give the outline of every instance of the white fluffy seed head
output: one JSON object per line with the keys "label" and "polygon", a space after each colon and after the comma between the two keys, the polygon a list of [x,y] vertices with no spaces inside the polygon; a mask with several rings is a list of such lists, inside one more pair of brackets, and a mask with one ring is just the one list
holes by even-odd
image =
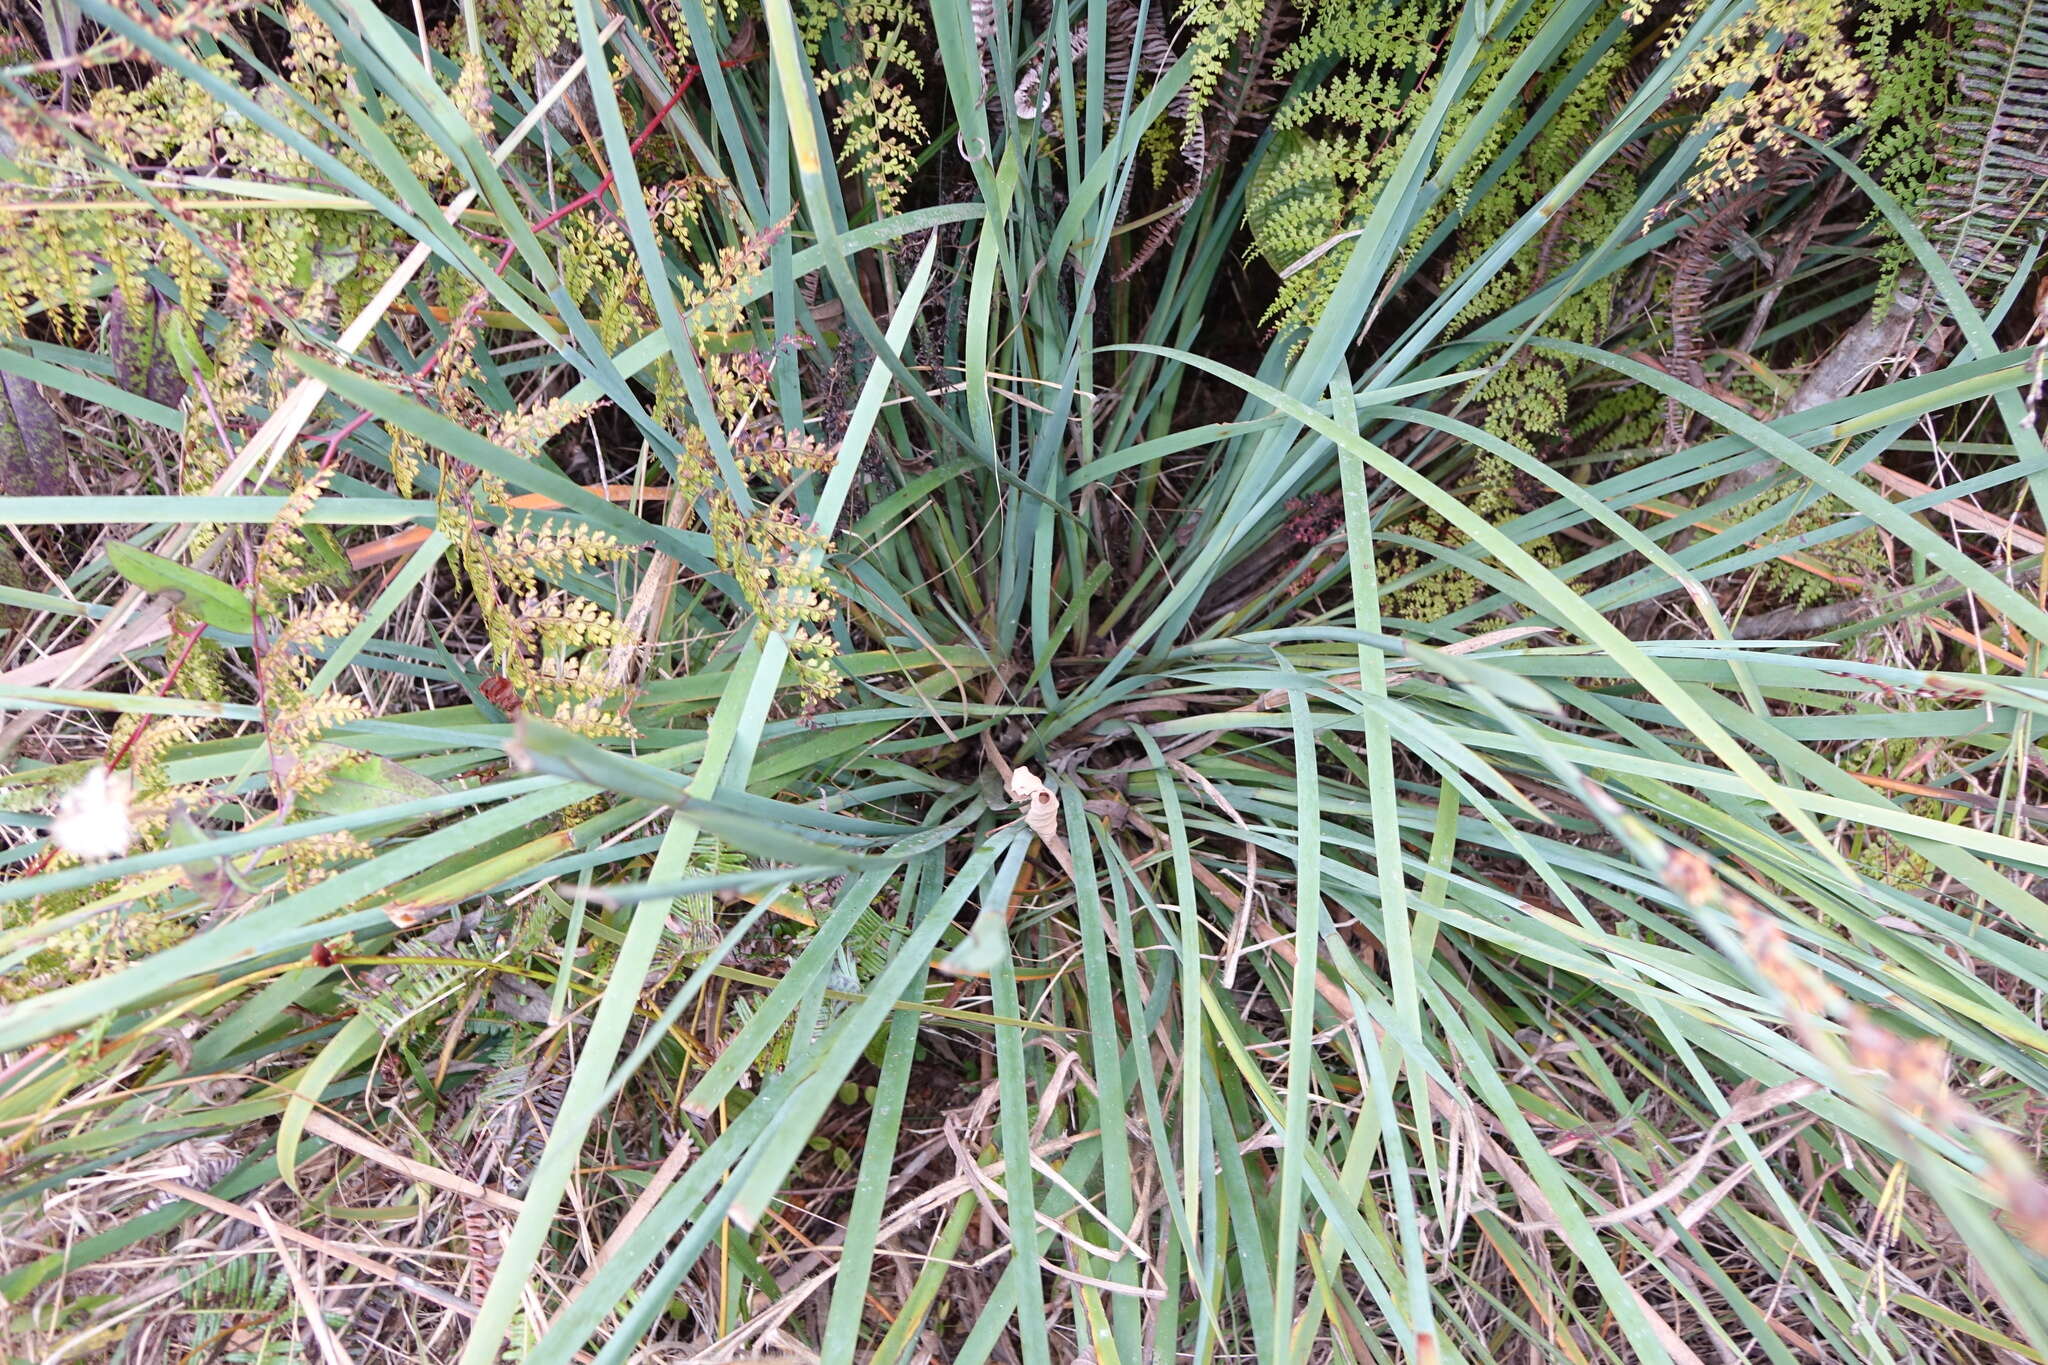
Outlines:
{"label": "white fluffy seed head", "polygon": [[77,784],[59,798],[50,831],[52,841],[60,851],[82,860],[95,861],[118,857],[126,853],[132,840],[132,784],[129,776],[97,765]]}

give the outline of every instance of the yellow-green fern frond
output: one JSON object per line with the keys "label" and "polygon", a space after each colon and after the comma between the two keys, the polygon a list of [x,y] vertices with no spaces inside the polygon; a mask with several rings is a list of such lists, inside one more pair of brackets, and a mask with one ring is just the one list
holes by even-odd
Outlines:
{"label": "yellow-green fern frond", "polygon": [[[1824,139],[1842,125],[1861,119],[1870,107],[1870,81],[1845,28],[1846,0],[1761,0],[1748,10],[1713,28],[1687,61],[1673,85],[1673,98],[1707,101],[1705,120],[1714,132],[1686,189],[1696,197],[1736,188],[1751,182],[1765,165],[1805,153],[1807,138]],[[1704,0],[1692,0],[1669,19],[1666,42],[1674,41],[1704,8]]]}
{"label": "yellow-green fern frond", "polygon": [[[926,139],[926,128],[910,92],[923,84],[926,70],[912,43],[928,30],[920,8],[906,0],[807,0],[799,9],[799,26],[817,65],[819,85],[834,96],[833,128],[838,137],[840,166],[869,190],[881,215],[896,213]],[[843,35],[842,60],[826,56],[834,27]]]}

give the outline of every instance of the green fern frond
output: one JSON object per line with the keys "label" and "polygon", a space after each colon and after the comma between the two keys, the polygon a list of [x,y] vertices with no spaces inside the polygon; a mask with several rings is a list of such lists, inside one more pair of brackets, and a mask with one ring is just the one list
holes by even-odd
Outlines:
{"label": "green fern frond", "polygon": [[1947,113],[1937,156],[1941,171],[1926,195],[1923,211],[1933,239],[1957,275],[1978,295],[1993,296],[2011,279],[2026,246],[2048,229],[2048,0],[1976,0],[1959,18],[1967,39],[1959,43],[1956,96]]}
{"label": "green fern frond", "polygon": [[602,400],[574,401],[564,398],[553,398],[531,405],[505,417],[492,432],[492,441],[529,459],[537,456],[550,440],[571,425],[587,417],[602,405]]}
{"label": "green fern frond", "polygon": [[[721,931],[715,921],[715,900],[710,892],[702,892],[679,897],[669,918],[656,960],[672,969],[695,961],[720,942]],[[709,840],[699,846],[690,859],[686,875],[692,877],[724,874],[743,870],[750,865],[745,855],[714,840]]]}
{"label": "green fern frond", "polygon": [[[1845,27],[1848,14],[1846,0],[1761,0],[1746,12],[1711,29],[1686,62],[1673,85],[1673,98],[1706,104],[1705,125],[1714,130],[1689,181],[1686,193],[1701,197],[1751,184],[1765,167],[1800,155],[1806,148],[1805,138],[1823,139],[1864,117],[1870,106],[1871,82]],[[1704,11],[1704,0],[1692,0],[1667,17],[1666,42],[1672,42]]]}
{"label": "green fern frond", "polygon": [[553,56],[568,41],[574,30],[573,10],[567,0],[495,0],[493,6],[496,18],[512,42],[508,68],[516,79],[530,75],[537,63]]}
{"label": "green fern frond", "polygon": [[[1941,172],[1942,125],[1955,95],[1956,37],[1950,17],[1951,0],[1871,0],[1857,20],[1858,55],[1867,70],[1875,73],[1860,163],[1908,210],[1918,211]],[[1873,227],[1887,238],[1880,249],[1885,275],[1878,308],[1888,308],[1893,279],[1910,258],[1881,214],[1873,214]]]}
{"label": "green fern frond", "polygon": [[[1373,0],[1324,0],[1277,64],[1301,77],[1274,115],[1275,132],[1247,190],[1245,219],[1256,248],[1282,277],[1264,320],[1279,327],[1312,325],[1347,263],[1359,219],[1407,146],[1413,119],[1435,96],[1439,36],[1450,18],[1432,6],[1390,7]],[[1451,280],[1486,254],[1504,233],[1567,173],[1596,137],[1627,78],[1627,49],[1616,44],[1582,70],[1605,26],[1589,21],[1501,120],[1480,131],[1476,150],[1445,195],[1414,229],[1405,249],[1412,254],[1449,219],[1457,226],[1432,268]],[[1523,249],[1467,306],[1457,321],[1467,326],[1528,295],[1549,274],[1607,236],[1633,199],[1634,178],[1618,163],[1581,190],[1548,231]],[[1513,437],[1555,430],[1563,418],[1564,372],[1546,360],[1493,376],[1487,396],[1496,432]],[[1492,45],[1450,111],[1443,135],[1448,142],[1463,137],[1518,57],[1551,21],[1556,5],[1536,4]],[[1605,328],[1613,282],[1601,281],[1561,303],[1547,326],[1590,342]],[[1524,109],[1549,99],[1550,110],[1515,162],[1481,192],[1480,175],[1523,129]]]}
{"label": "green fern frond", "polygon": [[860,981],[864,983],[873,979],[890,961],[901,938],[901,932],[876,912],[872,905],[864,908],[847,935],[844,947]]}
{"label": "green fern frond", "polygon": [[266,1255],[217,1259],[179,1284],[179,1294],[189,1310],[180,1326],[185,1339],[196,1349],[210,1344],[218,1354],[219,1344],[231,1339],[237,1343],[232,1358],[244,1365],[290,1365],[301,1360],[289,1325],[292,1314],[289,1281],[273,1257]]}
{"label": "green fern frond", "polygon": [[[909,92],[925,82],[925,69],[911,38],[925,34],[928,24],[917,6],[904,0],[847,0],[843,3],[808,0],[799,8],[799,27],[818,66],[818,84],[834,96],[833,130],[838,136],[840,166],[865,185],[883,216],[897,211],[927,139],[923,118]],[[851,49],[851,59],[835,66],[826,55],[835,28]]]}
{"label": "green fern frond", "polygon": [[464,943],[420,949],[406,943],[391,950],[399,957],[473,958],[479,965],[471,966],[442,961],[403,962],[390,966],[389,976],[380,983],[346,986],[343,993],[389,1037],[396,1037],[434,1018],[475,983],[486,959],[477,949]]}
{"label": "green fern frond", "polygon": [[[1763,596],[1774,602],[1806,606],[1839,598],[1846,590],[1827,575],[1856,581],[1874,580],[1887,569],[1883,537],[1873,528],[1866,528],[1857,532],[1795,549],[1799,559],[1823,571],[1819,574],[1781,557],[1769,560],[1761,568]],[[1769,543],[1793,542],[1804,536],[1832,529],[1852,513],[1840,500],[1831,495],[1819,498],[1790,517],[1768,535]],[[1788,484],[1760,494],[1734,507],[1726,514],[1730,525],[1736,525],[1780,503],[1799,490]]]}

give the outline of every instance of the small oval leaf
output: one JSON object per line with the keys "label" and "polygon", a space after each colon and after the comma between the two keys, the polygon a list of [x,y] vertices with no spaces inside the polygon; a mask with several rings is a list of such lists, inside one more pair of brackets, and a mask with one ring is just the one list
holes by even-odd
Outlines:
{"label": "small oval leaf", "polygon": [[108,558],[117,572],[130,583],[146,591],[172,598],[185,613],[216,628],[246,634],[253,631],[253,610],[247,596],[239,590],[188,567],[120,542],[108,545]]}
{"label": "small oval leaf", "polygon": [[[307,805],[326,814],[354,814],[443,794],[447,788],[413,769],[381,756],[357,752],[333,765],[325,785],[302,796]],[[332,750],[347,753],[338,746],[322,744],[313,746],[314,751]]]}

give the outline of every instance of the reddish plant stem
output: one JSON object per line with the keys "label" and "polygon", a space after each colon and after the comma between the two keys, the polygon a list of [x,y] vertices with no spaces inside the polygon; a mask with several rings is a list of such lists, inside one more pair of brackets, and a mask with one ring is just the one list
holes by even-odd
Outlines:
{"label": "reddish plant stem", "polygon": [[[616,184],[616,173],[608,169],[597,186],[529,225],[528,232],[537,234],[555,225],[571,214],[597,201]],[[671,110],[678,104],[694,83],[700,71],[695,64],[686,69],[676,90],[646,124],[630,145],[628,154],[636,157]],[[465,307],[463,316],[450,328],[446,339],[425,359],[415,377],[423,379],[430,375],[446,351],[448,340],[459,334],[459,329],[481,311],[484,297],[481,293]],[[330,436],[319,467],[323,472],[336,460],[341,443],[367,423],[371,414],[365,410]],[[512,241],[504,240],[502,252],[493,273],[502,277],[516,252]]]}
{"label": "reddish plant stem", "polygon": [[[629,146],[629,156],[636,157],[661,122],[694,84],[699,68],[693,65],[686,70],[676,90],[647,123]],[[537,233],[545,230],[569,215],[595,201],[615,186],[615,172],[608,170],[596,187],[530,225],[529,231]]]}
{"label": "reddish plant stem", "polygon": [[[156,691],[158,698],[166,697],[199,644],[205,630],[205,622],[196,622],[183,636],[184,646]],[[119,750],[110,757],[106,766],[112,771],[127,757],[154,717],[146,717],[135,728]]]}

